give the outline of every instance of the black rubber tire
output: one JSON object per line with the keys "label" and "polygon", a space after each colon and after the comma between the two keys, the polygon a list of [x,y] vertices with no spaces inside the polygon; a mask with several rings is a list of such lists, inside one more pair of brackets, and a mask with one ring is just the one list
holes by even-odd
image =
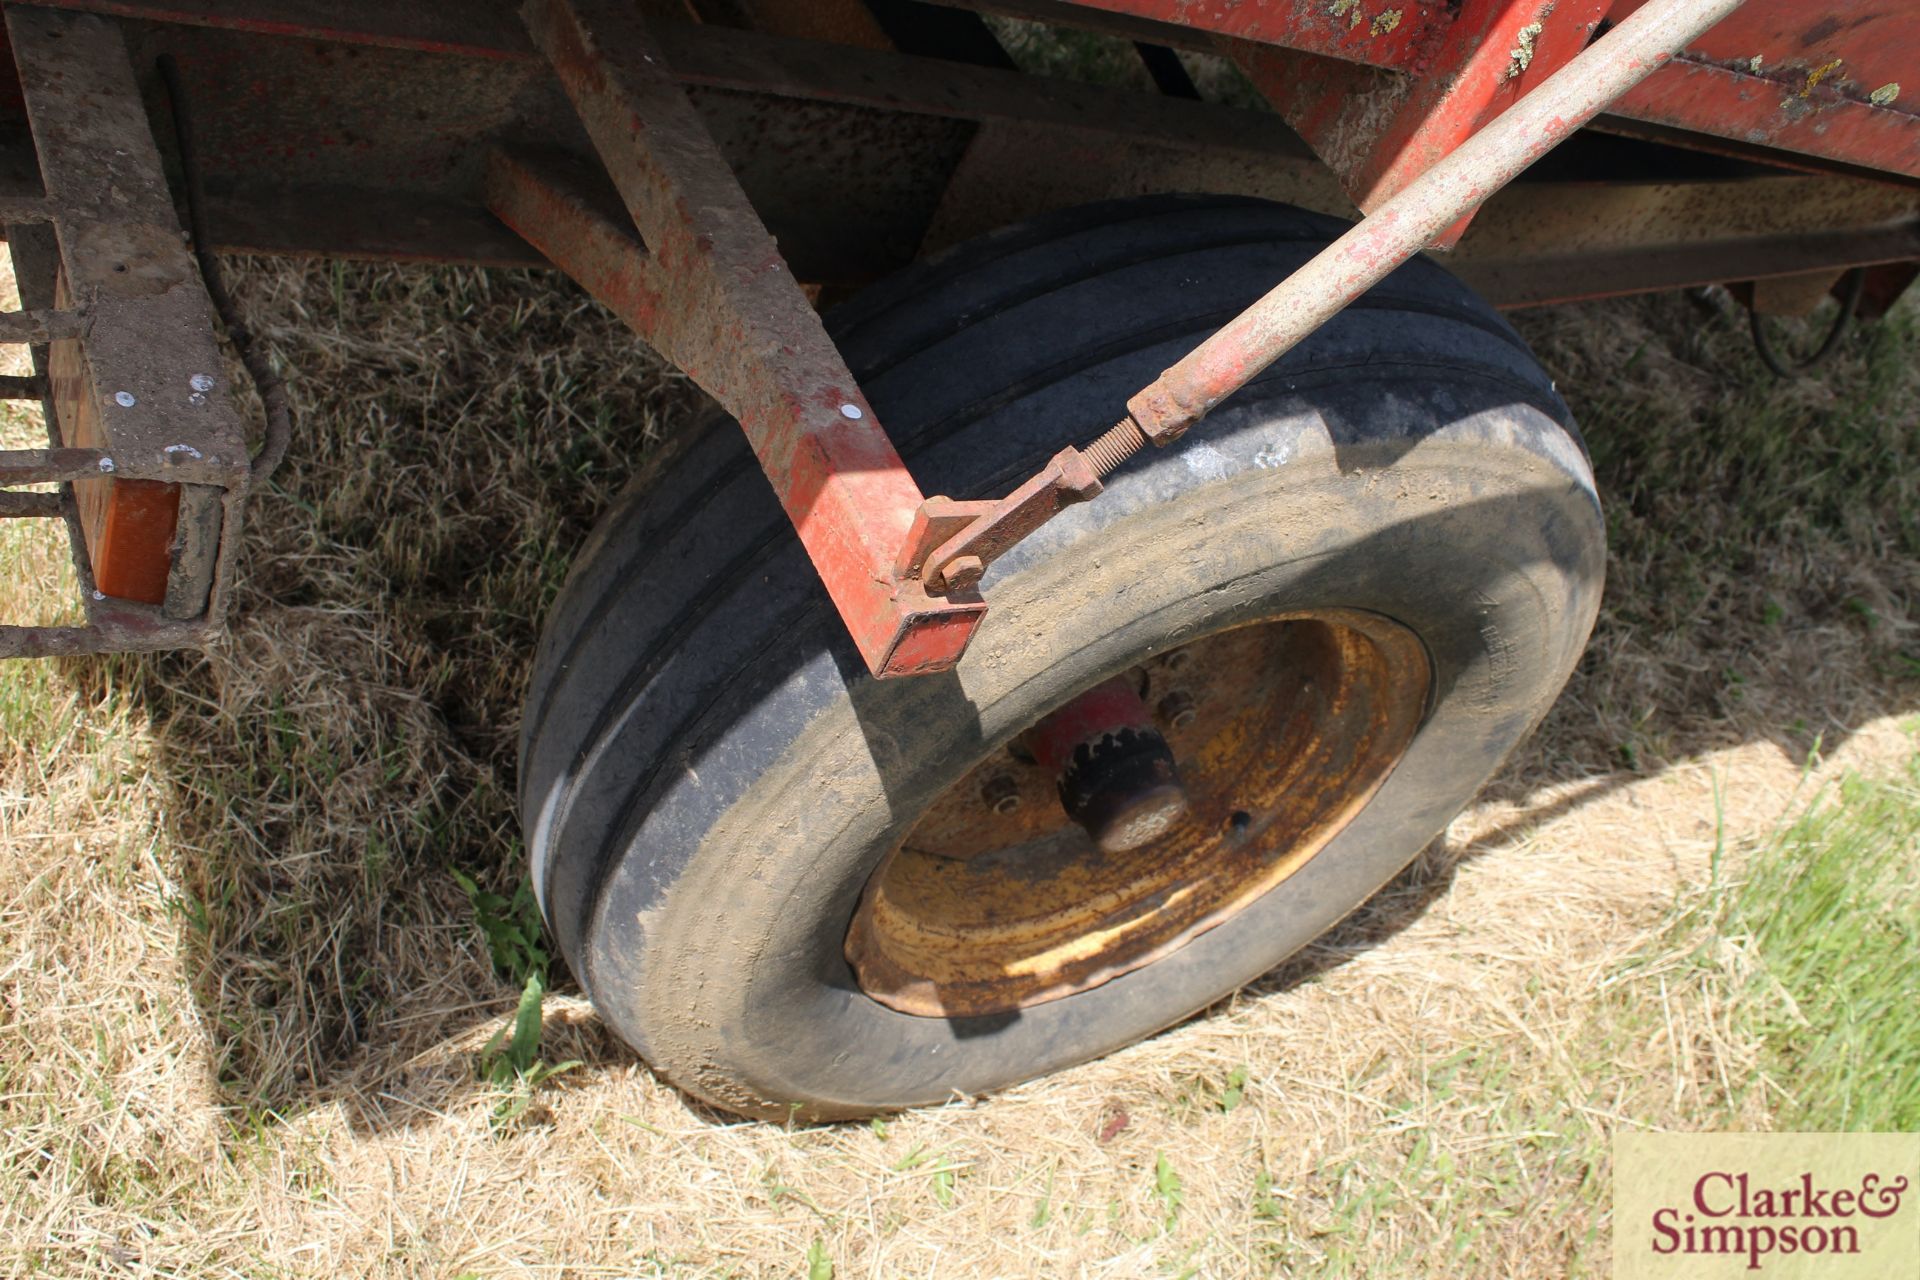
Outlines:
{"label": "black rubber tire", "polygon": [[[705,1100],[750,1116],[842,1118],[991,1090],[1102,1054],[1178,1021],[1266,971],[1350,912],[1415,857],[1544,715],[1585,645],[1601,592],[1604,536],[1590,470],[1565,405],[1512,328],[1450,276],[1424,259],[1402,268],[1170,448],[1133,459],[1095,502],[1071,509],[992,567],[982,588],[992,611],[956,673],[882,682],[868,677],[736,429],[710,430],[608,513],[578,563],[546,629],[527,702],[521,773],[526,832],[545,914],[570,965],[603,1015],[661,1074]],[[1294,608],[1371,609],[1414,629],[1434,664],[1430,711],[1403,758],[1361,814],[1281,887],[1168,957],[1087,991],[996,1018],[939,1019],[896,1013],[858,991],[841,948],[863,881],[926,804],[1000,742],[1070,695],[1173,643]],[[1244,199],[1151,197],[1051,215],[959,247],[876,287],[831,317],[837,340],[926,493],[1002,494],[1059,448],[1108,424],[1128,395],[1344,229],[1336,219]]]}

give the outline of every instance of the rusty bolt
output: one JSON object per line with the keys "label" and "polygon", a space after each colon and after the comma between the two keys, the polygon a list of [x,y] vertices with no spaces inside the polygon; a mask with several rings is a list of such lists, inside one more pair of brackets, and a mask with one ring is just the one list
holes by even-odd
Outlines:
{"label": "rusty bolt", "polygon": [[981,798],[995,814],[1006,815],[1017,811],[1021,803],[1018,784],[1008,774],[996,774],[982,785]]}
{"label": "rusty bolt", "polygon": [[1171,728],[1182,729],[1192,724],[1197,717],[1197,709],[1193,699],[1188,693],[1176,691],[1168,694],[1160,700],[1157,709],[1159,718]]}
{"label": "rusty bolt", "polygon": [[1162,660],[1165,667],[1171,671],[1177,671],[1186,667],[1191,659],[1191,651],[1183,647],[1165,654]]}

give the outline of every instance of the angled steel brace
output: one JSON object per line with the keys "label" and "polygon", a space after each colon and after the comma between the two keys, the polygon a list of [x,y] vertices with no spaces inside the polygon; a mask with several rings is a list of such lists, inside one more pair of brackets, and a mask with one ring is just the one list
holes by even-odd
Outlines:
{"label": "angled steel brace", "polygon": [[552,65],[623,201],[632,228],[622,226],[579,194],[580,185],[523,158],[496,155],[489,174],[489,204],[496,215],[602,300],[737,418],[870,670],[880,677],[944,670],[957,662],[986,608],[977,596],[959,590],[940,597],[896,570],[922,496],[822,325],[633,5],[609,0],[530,0],[522,14],[533,40]]}

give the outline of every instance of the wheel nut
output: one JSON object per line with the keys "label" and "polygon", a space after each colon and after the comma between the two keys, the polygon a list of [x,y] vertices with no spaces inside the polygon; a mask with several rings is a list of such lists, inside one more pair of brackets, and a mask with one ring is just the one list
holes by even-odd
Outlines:
{"label": "wheel nut", "polygon": [[1160,700],[1157,709],[1160,720],[1171,728],[1182,729],[1192,724],[1197,717],[1197,709],[1193,699],[1188,693],[1176,691],[1168,694]]}
{"label": "wheel nut", "polygon": [[982,785],[981,797],[994,813],[1002,815],[1011,814],[1019,809],[1021,802],[1018,785],[1010,775],[996,774]]}

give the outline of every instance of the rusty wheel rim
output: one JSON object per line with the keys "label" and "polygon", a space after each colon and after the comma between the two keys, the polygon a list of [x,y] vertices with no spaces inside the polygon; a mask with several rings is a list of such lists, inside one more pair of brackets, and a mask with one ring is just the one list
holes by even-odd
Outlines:
{"label": "rusty wheel rim", "polygon": [[943,792],[869,878],[846,938],[845,952],[863,992],[904,1014],[947,1017],[1000,1015],[1084,991],[1156,962],[1284,884],[1361,811],[1403,755],[1427,706],[1431,667],[1414,633],[1375,614],[1332,610],[1284,616],[1215,633],[1149,659],[1131,672],[1175,754],[1189,798],[1188,812],[1163,836],[1125,853],[1103,853],[1062,811],[1053,779],[1022,753],[1018,736]]}

